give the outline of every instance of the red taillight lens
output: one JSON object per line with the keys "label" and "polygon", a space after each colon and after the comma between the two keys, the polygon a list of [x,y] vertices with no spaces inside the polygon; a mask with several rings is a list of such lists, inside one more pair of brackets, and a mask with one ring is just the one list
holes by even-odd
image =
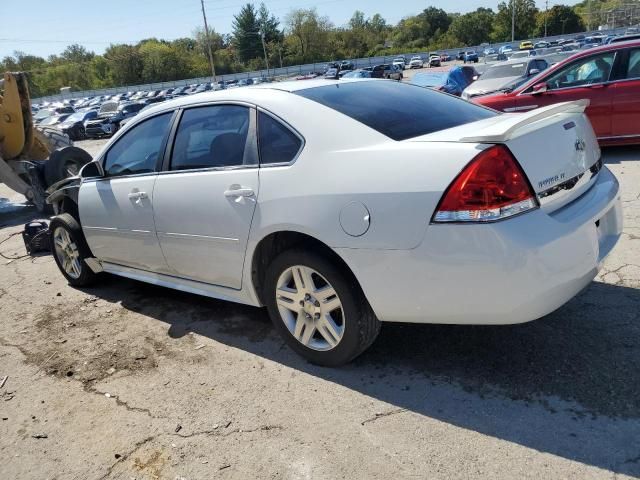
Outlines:
{"label": "red taillight lens", "polygon": [[533,190],[520,166],[507,147],[500,145],[495,145],[481,152],[470,162],[449,187],[445,193],[433,217],[432,222],[483,222],[499,220],[538,207],[537,201]]}

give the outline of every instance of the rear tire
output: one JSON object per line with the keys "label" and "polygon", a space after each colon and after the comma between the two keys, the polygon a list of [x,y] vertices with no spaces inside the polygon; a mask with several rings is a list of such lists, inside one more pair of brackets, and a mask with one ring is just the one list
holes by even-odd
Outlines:
{"label": "rear tire", "polygon": [[93,256],[92,255],[84,237],[82,230],[78,222],[69,213],[64,213],[53,218],[50,224],[50,243],[54,259],[59,269],[70,285],[77,287],[84,287],[92,284],[99,279],[100,275],[95,273],[90,269],[85,260]]}
{"label": "rear tire", "polygon": [[[354,277],[339,266],[323,257],[302,249],[294,249],[283,252],[272,261],[266,272],[263,294],[268,311],[276,329],[294,351],[312,363],[324,366],[335,367],[349,362],[366,350],[379,334],[381,323],[375,316]],[[300,287],[300,277],[305,287]],[[334,293],[328,294],[329,288]]]}

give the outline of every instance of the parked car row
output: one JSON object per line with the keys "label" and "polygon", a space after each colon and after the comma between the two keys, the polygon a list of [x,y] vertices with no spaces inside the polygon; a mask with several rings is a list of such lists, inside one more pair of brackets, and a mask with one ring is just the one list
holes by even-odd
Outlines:
{"label": "parked car row", "polygon": [[123,124],[136,115],[146,107],[174,98],[216,90],[235,88],[267,82],[272,80],[265,78],[248,78],[239,80],[221,81],[214,83],[204,83],[158,90],[145,90],[124,92],[112,95],[104,95],[66,100],[57,103],[45,102],[41,104],[34,104],[32,108],[34,124],[57,128],[69,136],[71,140],[79,140],[112,136]]}

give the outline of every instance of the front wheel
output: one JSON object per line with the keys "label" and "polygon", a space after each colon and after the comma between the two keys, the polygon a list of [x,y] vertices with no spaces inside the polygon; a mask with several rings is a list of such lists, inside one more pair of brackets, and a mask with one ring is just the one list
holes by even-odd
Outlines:
{"label": "front wheel", "polygon": [[91,270],[85,261],[88,258],[92,256],[79,224],[71,215],[64,213],[53,218],[50,224],[51,245],[55,261],[59,269],[70,285],[80,287],[87,286],[95,282],[99,275]]}
{"label": "front wheel", "polygon": [[359,355],[371,345],[380,331],[380,324],[354,278],[337,265],[321,256],[302,250],[297,249],[284,252],[274,259],[267,271],[263,293],[270,316],[276,328],[291,348],[312,363],[325,366],[337,366],[345,364]]}

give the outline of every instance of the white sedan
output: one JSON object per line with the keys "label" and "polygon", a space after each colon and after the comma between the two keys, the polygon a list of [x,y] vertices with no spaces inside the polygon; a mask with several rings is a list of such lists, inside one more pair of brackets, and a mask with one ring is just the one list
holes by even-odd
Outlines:
{"label": "white sedan", "polygon": [[193,293],[267,308],[277,330],[294,350],[314,363],[333,366],[350,361],[374,342],[382,322],[470,324],[512,324],[537,319],[557,309],[589,284],[621,234],[622,220],[618,181],[601,162],[600,151],[582,101],[555,105],[521,114],[501,114],[442,93],[392,81],[348,79],[337,83],[324,80],[270,84],[179,98],[145,110],[120,130],[79,177],[48,197],[58,215],[50,222],[55,261],[71,286],[85,286],[105,272]]}
{"label": "white sedan", "polygon": [[423,68],[424,66],[424,62],[421,57],[417,56],[413,56],[415,57],[412,57],[409,64],[409,68],[413,69],[414,68]]}

